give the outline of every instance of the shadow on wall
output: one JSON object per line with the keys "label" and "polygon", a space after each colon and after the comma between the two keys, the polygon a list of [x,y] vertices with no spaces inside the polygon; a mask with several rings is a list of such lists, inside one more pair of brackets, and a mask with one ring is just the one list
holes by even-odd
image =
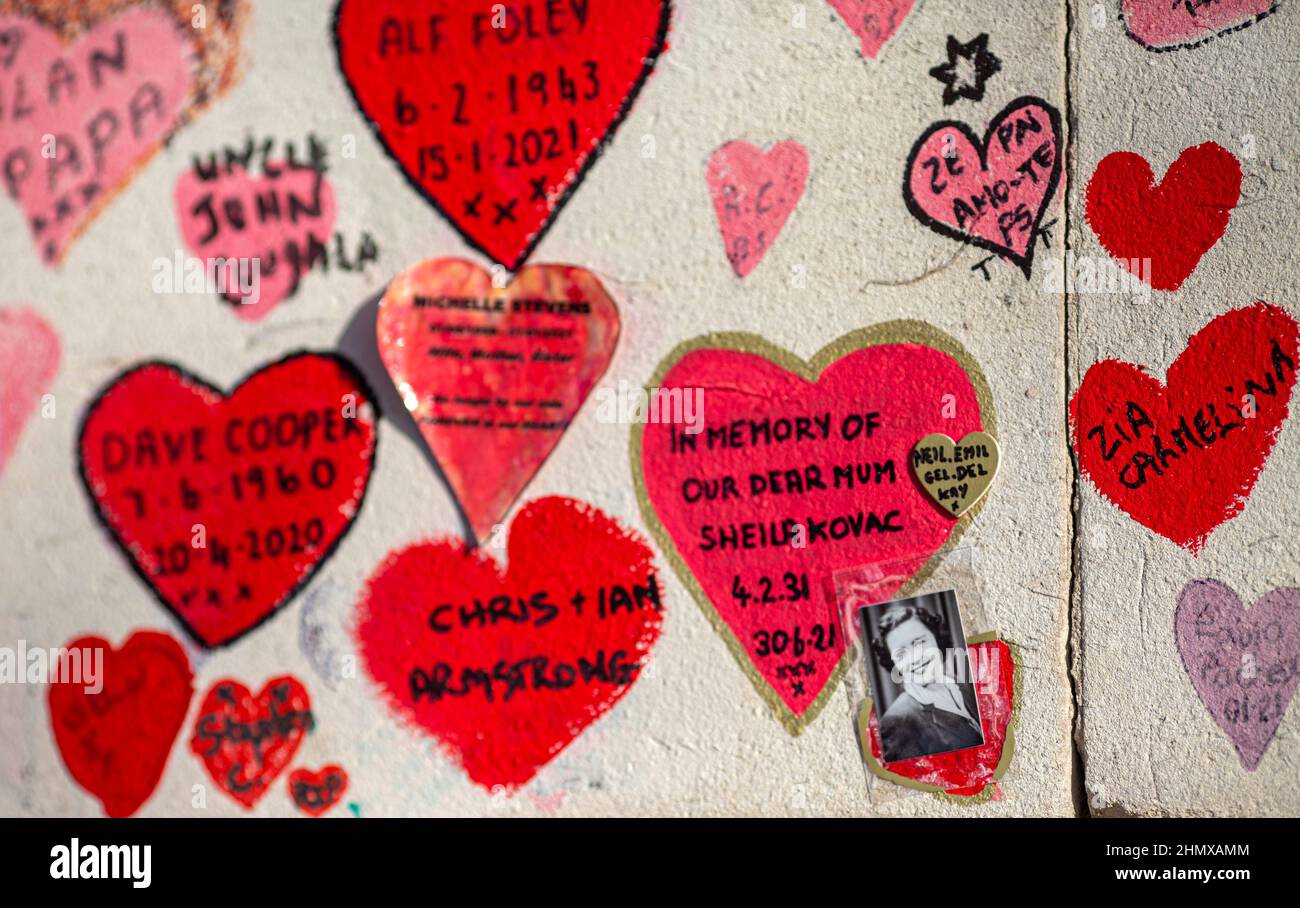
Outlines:
{"label": "shadow on wall", "polygon": [[455,505],[460,525],[460,532],[471,545],[477,542],[466,516],[444,473],[399,394],[379,355],[376,328],[379,305],[386,288],[367,299],[348,322],[337,342],[338,349],[360,370],[374,391],[382,418],[390,425],[413,441],[447,490]]}

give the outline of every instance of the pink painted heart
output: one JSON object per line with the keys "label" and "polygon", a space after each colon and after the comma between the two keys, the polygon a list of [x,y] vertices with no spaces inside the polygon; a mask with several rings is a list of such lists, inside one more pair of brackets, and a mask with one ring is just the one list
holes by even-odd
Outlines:
{"label": "pink painted heart", "polygon": [[806,185],[809,168],[807,150],[797,141],[787,140],[776,144],[766,153],[748,142],[733,141],[719,147],[710,158],[706,178],[729,261],[738,277],[745,277],[758,265],[774,241],[802,196]]}
{"label": "pink painted heart", "polygon": [[1232,588],[1213,580],[1197,580],[1186,584],[1180,595],[1175,615],[1176,642],[1185,668],[1198,695],[1214,719],[1232,741],[1243,767],[1251,771],[1257,769],[1300,683],[1300,589],[1289,588],[1273,590],[1247,610]]}
{"label": "pink painted heart", "polygon": [[861,52],[867,58],[874,59],[884,45],[895,33],[915,5],[916,0],[827,0],[830,5],[859,39]]}
{"label": "pink painted heart", "polygon": [[380,305],[376,329],[381,358],[480,541],[486,539],[557,444],[612,358],[619,332],[618,309],[597,278],[585,269],[564,265],[534,265],[520,270],[506,288],[496,288],[486,270],[457,258],[422,262],[393,279]]}
{"label": "pink painted heart", "polygon": [[218,287],[241,319],[257,321],[297,290],[302,276],[312,263],[313,247],[328,244],[337,213],[333,189],[321,170],[304,163],[268,162],[263,173],[253,176],[237,164],[212,176],[192,169],[182,174],[175,188],[175,203],[182,236],[189,251],[207,263],[217,260],[258,260],[258,278],[251,293],[242,293],[235,272],[217,268]]}
{"label": "pink painted heart", "polygon": [[175,129],[190,95],[196,47],[171,15],[156,8],[135,7],[97,24],[71,45],[32,18],[10,15],[0,17],[0,172],[6,193],[20,204],[44,262],[58,265],[72,242],[114,193],[120,190]]}
{"label": "pink painted heart", "polygon": [[41,395],[47,390],[56,372],[60,358],[60,343],[54,329],[34,311],[24,308],[0,307],[0,473],[2,473],[26,423],[35,411]]}
{"label": "pink painted heart", "polygon": [[995,252],[1030,276],[1034,249],[1041,220],[1055,196],[1061,170],[1060,154],[1061,122],[1059,112],[1044,100],[1026,96],[1013,101],[991,121],[982,140],[966,124],[948,120],[931,125],[918,139],[911,150],[904,173],[903,193],[908,209],[922,223],[938,234]]}
{"label": "pink painted heart", "polygon": [[1195,47],[1217,36],[1243,29],[1263,19],[1278,8],[1280,0],[1122,0],[1122,17],[1129,36],[1149,50],[1162,51]]}
{"label": "pink painted heart", "polygon": [[805,362],[753,335],[709,335],[683,344],[664,361],[652,382],[651,423],[633,428],[633,469],[645,519],[672,563],[758,690],[789,731],[797,734],[820,710],[840,673],[845,637],[828,588],[834,571],[866,565],[889,565],[879,589],[886,599],[929,566],[935,553],[965,530],[973,511],[956,522],[931,502],[906,468],[910,451],[918,440],[936,431],[959,437],[994,425],[991,398],[979,370],[955,341],[921,322],[895,322],[847,335]]}

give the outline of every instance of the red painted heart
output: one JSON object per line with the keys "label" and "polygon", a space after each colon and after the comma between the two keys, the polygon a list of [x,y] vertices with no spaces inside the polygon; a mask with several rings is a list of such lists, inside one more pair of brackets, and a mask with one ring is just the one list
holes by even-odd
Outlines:
{"label": "red painted heart", "polygon": [[243,684],[229,679],[216,682],[203,700],[190,746],[192,752],[201,759],[214,782],[246,808],[252,808],[292,759],[304,736],[315,726],[308,693],[299,681],[290,675],[269,680],[255,698]]}
{"label": "red painted heart", "polygon": [[342,768],[336,765],[330,765],[316,771],[299,768],[289,774],[288,783],[291,798],[297,807],[305,813],[314,817],[322,816],[341,800],[348,786],[348,775]]}
{"label": "red painted heart", "polygon": [[553,265],[530,266],[520,271],[507,288],[496,289],[486,271],[463,260],[439,259],[416,265],[393,280],[380,304],[376,330],[381,358],[459,501],[478,540],[487,539],[557,444],[612,358],[619,332],[619,316],[615,305],[594,275],[578,267]]}
{"label": "red painted heart", "polygon": [[310,578],[346,534],[361,505],[372,469],[376,428],[372,394],[350,363],[331,354],[296,353],[256,371],[228,396],[171,364],[154,362],[135,367],[114,380],[89,406],[80,434],[81,475],[98,514],[139,575],[199,643],[210,648],[230,643],[270,617]]}
{"label": "red painted heart", "polygon": [[881,571],[880,599],[887,599],[932,564],[932,556],[967,527],[979,505],[956,522],[936,506],[906,467],[915,442],[936,431],[959,437],[984,429],[995,431],[991,397],[977,367],[954,340],[921,322],[894,322],[841,338],[806,363],[752,335],[711,335],[683,344],[662,363],[650,384],[663,399],[694,402],[695,424],[666,417],[633,430],[633,469],[647,525],[762,696],[791,733],[798,733],[824,705],[842,668],[845,638],[827,587],[835,571],[869,564]]}
{"label": "red painted heart", "polygon": [[1133,152],[1113,152],[1101,160],[1086,188],[1086,220],[1105,249],[1128,271],[1148,281],[1155,290],[1176,290],[1190,276],[1205,253],[1221,239],[1240,194],[1242,175],[1238,160],[1225,149],[1213,142],[1185,149],[1157,185],[1148,161]]}
{"label": "red painted heart", "polygon": [[1149,50],[1157,52],[1196,47],[1216,37],[1249,27],[1277,10],[1281,0],[1122,0],[1121,9],[1123,22],[1130,37]]}
{"label": "red painted heart", "polygon": [[978,795],[1005,773],[1014,747],[1013,727],[1016,714],[1015,687],[1015,663],[1011,649],[1003,640],[973,642],[968,648],[970,663],[976,679],[975,689],[985,742],[978,747],[887,763],[883,762],[877,716],[869,701],[865,703],[859,717],[859,733],[869,745],[869,753],[863,753],[872,772],[882,777],[926,790],[966,797]]}
{"label": "red painted heart", "polygon": [[940,234],[993,252],[1018,266],[1029,278],[1040,222],[1055,196],[1061,170],[1061,120],[1059,111],[1042,99],[1026,96],[1013,101],[990,122],[982,141],[964,122],[946,121],[933,124],[918,138],[908,157],[903,182],[904,200],[910,212],[923,224]]}
{"label": "red painted heart", "polygon": [[765,255],[803,195],[809,171],[807,150],[800,143],[790,140],[779,142],[766,152],[748,142],[736,140],[722,146],[710,157],[706,178],[729,261],[737,276],[744,277],[756,267]]}
{"label": "red painted heart", "polygon": [[253,174],[236,164],[213,175],[203,175],[196,169],[187,170],[176,183],[174,197],[180,229],[187,248],[203,261],[257,260],[259,270],[248,294],[249,281],[242,287],[230,265],[217,271],[218,289],[239,318],[256,322],[298,290],[299,282],[321,248],[328,248],[337,212],[333,189],[323,169],[296,162],[268,161],[261,173]]}
{"label": "red painted heart", "polygon": [[539,0],[500,5],[485,0],[339,0],[334,31],[340,68],[357,104],[414,188],[426,197],[470,245],[513,271],[526,260],[626,115],[664,47],[670,14],[669,0]]}
{"label": "red painted heart", "polygon": [[45,319],[32,309],[0,307],[0,475],[4,470],[26,423],[36,410],[42,394],[48,390],[57,370],[61,352],[58,335]]}
{"label": "red painted heart", "polygon": [[[72,664],[83,666],[81,683],[51,683],[49,691],[49,707],[54,738],[72,779],[100,800],[108,817],[132,816],[156,790],[193,695],[192,674],[187,655],[173,638],[159,632],[136,631],[118,651],[100,637],[84,637],[66,645]],[[87,676],[96,672],[97,652],[103,655],[93,684]]]}
{"label": "red painted heart", "polygon": [[58,265],[74,241],[170,137],[236,81],[242,29],[250,14],[247,0],[223,1],[220,15],[197,22],[194,3],[117,0],[105,3],[0,0],[0,121],[0,186],[22,209],[44,263]]}
{"label": "red painted heart", "polygon": [[630,690],[662,628],[661,595],[651,550],[637,537],[589,504],[551,496],[528,503],[513,520],[504,570],[490,556],[453,541],[419,543],[391,554],[369,580],[359,602],[356,633],[364,665],[396,713],[435,736],[475,783],[487,788],[518,789]]}
{"label": "red painted heart", "polygon": [[1104,497],[1143,525],[1197,554],[1214,528],[1241,512],[1285,419],[1296,376],[1300,326],[1284,309],[1262,302],[1222,314],[1196,333],[1169,369],[1165,385],[1137,365],[1106,359],[1091,366],[1070,403],[1072,439],[1083,471]]}

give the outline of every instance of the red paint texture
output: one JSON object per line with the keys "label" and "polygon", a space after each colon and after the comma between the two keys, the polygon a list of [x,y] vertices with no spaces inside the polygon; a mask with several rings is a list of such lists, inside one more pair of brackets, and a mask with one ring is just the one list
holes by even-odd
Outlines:
{"label": "red paint texture", "polygon": [[[1015,710],[1014,695],[1015,666],[1009,647],[1001,639],[970,645],[968,649],[971,666],[977,673],[976,693],[985,743],[979,747],[888,763],[883,763],[877,718],[874,707],[868,721],[869,744],[874,758],[887,771],[914,781],[943,788],[947,794],[961,796],[977,795],[993,782],[1007,741],[1009,724]],[[987,671],[980,672],[980,665],[987,665]]]}
{"label": "red paint texture", "polygon": [[593,0],[584,4],[529,2],[500,5],[484,0],[341,0],[335,30],[339,64],[356,102],[382,143],[410,181],[472,246],[513,271],[527,258],[625,116],[664,46],[670,11],[669,0]]}
{"label": "red paint texture", "polygon": [[1147,160],[1133,152],[1113,152],[1098,164],[1086,188],[1086,220],[1105,249],[1131,272],[1144,279],[1142,261],[1150,260],[1149,284],[1156,290],[1176,290],[1190,276],[1205,253],[1221,239],[1240,194],[1242,175],[1239,161],[1222,146],[1212,142],[1185,149],[1158,184]]}
{"label": "red paint texture", "polygon": [[1212,38],[1248,27],[1265,18],[1280,6],[1279,0],[1154,0],[1122,0],[1121,8],[1123,21],[1130,36],[1149,50],[1162,51],[1199,46]]}
{"label": "red paint texture", "polygon": [[100,800],[108,817],[125,817],[134,814],[155,791],[194,694],[192,673],[187,655],[173,638],[159,632],[137,631],[116,651],[101,637],[84,637],[65,645],[69,652],[87,654],[102,649],[102,690],[87,694],[85,683],[51,683],[49,690],[49,707],[54,738],[67,769],[76,782]]}
{"label": "red paint texture", "polygon": [[651,551],[641,539],[592,506],[568,498],[548,497],[527,503],[512,522],[504,568],[482,550],[473,551],[458,541],[421,542],[391,554],[370,578],[358,605],[356,634],[363,662],[391,709],[435,737],[474,782],[486,788],[518,789],[630,690],[662,628],[661,593]]}
{"label": "red paint texture", "polygon": [[138,573],[199,643],[212,648],[235,640],[272,615],[312,576],[350,527],[362,501],[373,464],[376,416],[363,380],[346,361],[327,354],[298,353],[266,366],[244,380],[229,396],[167,363],[147,363],[122,374],[91,404],[84,419],[79,444],[83,480],[99,514]]}
{"label": "red paint texture", "polygon": [[866,58],[874,59],[888,40],[894,35],[914,6],[916,0],[828,0],[829,5],[838,13],[848,27],[859,39],[861,52]]}
{"label": "red paint texture", "polygon": [[321,817],[340,801],[347,789],[349,780],[346,771],[336,765],[328,765],[316,771],[300,768],[291,772],[287,780],[291,799],[302,812],[314,817]]}
{"label": "red paint texture", "polygon": [[1170,367],[1164,385],[1140,366],[1116,360],[1103,360],[1090,367],[1070,404],[1072,436],[1082,469],[1103,496],[1145,526],[1197,554],[1214,528],[1241,512],[1288,413],[1288,404],[1295,384],[1300,325],[1282,308],[1260,302],[1219,315],[1197,333]]}
{"label": "red paint texture", "polygon": [[214,782],[235,800],[247,808],[252,808],[292,759],[304,737],[314,727],[309,695],[301,683],[291,675],[269,680],[256,697],[239,682],[227,679],[217,682],[204,698],[190,745],[191,751],[201,759]]}
{"label": "red paint texture", "polygon": [[33,309],[0,307],[0,475],[3,472],[25,425],[37,408],[41,394],[47,391],[57,371],[61,353],[59,338],[54,329]]}
{"label": "red paint texture", "polygon": [[920,136],[910,152],[904,174],[903,193],[908,210],[928,228],[941,235],[991,251],[1020,268],[1028,279],[1042,219],[1055,197],[1061,170],[1061,121],[1059,112],[1044,100],[1026,95],[1012,102],[991,120],[982,139],[964,123],[949,120],[935,123]]}
{"label": "red paint texture", "polygon": [[757,267],[783,227],[804,193],[809,171],[808,154],[803,145],[793,140],[779,142],[766,152],[750,143],[737,140],[722,145],[710,158],[706,178],[729,261],[737,276],[744,277]]}
{"label": "red paint texture", "polygon": [[[878,588],[882,602],[914,575],[950,536],[955,522],[932,502],[909,474],[908,457],[917,440],[939,430],[959,436],[984,428],[974,388],[960,365],[948,354],[915,342],[876,345],[852,352],[828,366],[813,383],[756,354],[723,349],[689,351],[663,376],[662,389],[704,390],[703,427],[694,449],[673,446],[685,427],[661,422],[646,425],[642,441],[642,465],[648,500],[683,561],[762,679],[794,716],[803,716],[829,681],[845,649],[836,609],[823,590],[836,570],[889,562],[897,568]],[[709,446],[709,433],[747,438],[750,421],[802,419],[828,418],[829,435],[793,442]],[[770,541],[750,547],[717,544],[724,531]],[[835,481],[833,469],[866,464],[866,479]],[[804,528],[806,544],[797,548],[782,527],[789,521]],[[805,481],[812,466],[826,488],[816,489]],[[721,477],[733,477],[736,493],[724,494]],[[874,414],[878,424],[866,438],[865,415]],[[763,480],[761,493],[753,495],[753,476]],[[846,439],[846,420],[861,431]],[[790,588],[786,575],[807,580]],[[892,462],[893,475],[875,470]],[[767,484],[775,473],[778,492]]]}
{"label": "red paint texture", "polygon": [[581,268],[559,265],[526,266],[505,289],[495,289],[487,271],[457,258],[423,262],[393,279],[380,305],[376,328],[381,358],[460,503],[479,541],[486,540],[555,447],[614,355],[619,332],[619,311],[595,276]]}

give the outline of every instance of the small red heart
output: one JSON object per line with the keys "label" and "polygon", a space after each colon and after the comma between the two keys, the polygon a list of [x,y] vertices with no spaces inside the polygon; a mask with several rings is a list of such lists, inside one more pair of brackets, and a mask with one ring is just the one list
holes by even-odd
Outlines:
{"label": "small red heart", "polygon": [[233,798],[248,808],[252,808],[292,759],[306,733],[312,730],[314,723],[308,693],[300,682],[290,675],[269,680],[255,698],[241,683],[228,679],[217,682],[204,698],[190,745],[192,752],[200,757],[213,781]]}
{"label": "small red heart", "polygon": [[57,371],[61,353],[59,337],[52,326],[33,309],[4,307],[0,311],[0,474],[2,474],[26,423],[36,410],[43,393],[47,391]]}
{"label": "small red heart", "polygon": [[1055,197],[1060,175],[1062,127],[1059,111],[1044,100],[1027,95],[1012,102],[991,120],[982,139],[963,122],[943,121],[931,125],[916,141],[907,160],[903,184],[904,201],[912,215],[935,233],[996,253],[1030,276],[1041,220]]}
{"label": "small red heart", "polygon": [[886,778],[897,777],[956,796],[971,796],[979,794],[1005,772],[1004,750],[1009,757],[1008,742],[1013,740],[1011,723],[1015,713],[1015,664],[1009,645],[1000,639],[971,644],[968,648],[971,666],[976,678],[975,688],[985,743],[973,748],[883,764],[876,711],[870,710],[866,726],[873,768]]}
{"label": "small red heart", "polygon": [[321,817],[340,801],[348,786],[348,775],[342,768],[336,765],[328,765],[316,771],[299,768],[289,774],[288,783],[291,798],[297,807],[304,812],[314,817]]}
{"label": "small red heart", "polygon": [[779,142],[766,152],[751,143],[734,139],[717,149],[710,158],[706,178],[729,261],[737,276],[744,277],[756,268],[780,232],[804,193],[809,167],[807,151],[803,145],[793,140]]}
{"label": "small red heart", "polygon": [[505,569],[488,555],[456,541],[424,542],[391,554],[370,578],[358,605],[356,633],[364,665],[396,713],[435,736],[475,783],[487,788],[518,789],[631,689],[662,626],[661,597],[651,551],[638,537],[589,504],[551,496],[528,503],[512,522]]}
{"label": "small red heart", "polygon": [[[1125,268],[1158,290],[1175,290],[1192,274],[1203,255],[1221,239],[1239,197],[1242,175],[1238,160],[1222,146],[1212,142],[1185,149],[1157,185],[1148,161],[1133,152],[1113,152],[1098,164],[1086,188],[1086,220],[1103,246]],[[1149,275],[1143,272],[1149,260]]]}
{"label": "small red heart", "polygon": [[101,691],[87,694],[85,684],[62,682],[49,685],[49,707],[55,740],[68,771],[77,783],[97,797],[109,817],[125,817],[134,814],[155,791],[184,720],[194,691],[189,659],[174,638],[158,632],[137,631],[117,650],[100,637],[84,637],[66,645],[70,653],[84,653],[83,660],[102,650]]}
{"label": "small red heart", "polygon": [[1222,314],[1196,333],[1170,367],[1164,385],[1141,367],[1110,358],[1091,365],[1070,404],[1072,438],[1081,468],[1103,496],[1145,526],[1197,554],[1214,528],[1241,512],[1288,413],[1288,404],[1296,379],[1300,324],[1282,308],[1261,302]]}
{"label": "small red heart", "polygon": [[113,381],[88,407],[80,435],[81,475],[97,512],[140,576],[197,641],[208,648],[227,644],[253,629],[291,599],[341,541],[360,508],[372,469],[376,426],[372,396],[360,375],[347,361],[330,354],[296,353],[256,371],[228,395],[169,363],[153,362],[134,367]]}
{"label": "small red heart", "polygon": [[671,6],[668,0],[620,0],[616,2],[553,0],[500,5],[484,0],[339,0],[334,29],[339,66],[357,104],[380,141],[411,182],[472,246],[512,271],[525,261],[627,114],[665,45]]}
{"label": "small red heart", "polygon": [[619,311],[597,278],[585,269],[561,265],[534,265],[520,270],[506,288],[496,288],[487,271],[458,258],[422,262],[393,279],[380,305],[376,329],[381,358],[480,541],[487,539],[557,444],[612,358],[619,335]]}

